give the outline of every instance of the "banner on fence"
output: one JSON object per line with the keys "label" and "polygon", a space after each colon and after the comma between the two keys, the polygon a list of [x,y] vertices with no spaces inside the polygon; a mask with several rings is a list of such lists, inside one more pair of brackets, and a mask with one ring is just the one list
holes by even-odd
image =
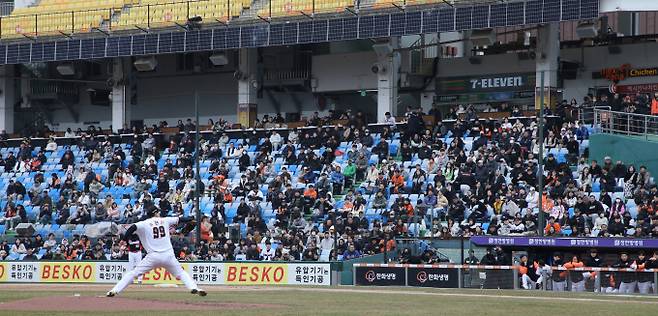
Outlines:
{"label": "banner on fence", "polygon": [[[331,285],[331,271],[329,263],[271,263],[233,262],[231,263],[182,263],[183,268],[200,284],[219,285],[227,284],[232,285],[276,285],[281,284],[304,285]],[[0,282],[60,283],[114,283],[119,281],[128,270],[128,262],[0,262]],[[158,268],[148,272],[143,277],[144,284],[183,284],[164,268]]]}
{"label": "banner on fence", "polygon": [[439,288],[459,288],[458,269],[432,268],[407,268],[407,278],[409,286],[430,287]]}
{"label": "banner on fence", "polygon": [[396,267],[383,267],[385,266],[373,267],[368,266],[364,267],[355,267],[355,276],[354,281],[356,285],[375,286],[402,286],[406,285],[406,276],[404,268]]}

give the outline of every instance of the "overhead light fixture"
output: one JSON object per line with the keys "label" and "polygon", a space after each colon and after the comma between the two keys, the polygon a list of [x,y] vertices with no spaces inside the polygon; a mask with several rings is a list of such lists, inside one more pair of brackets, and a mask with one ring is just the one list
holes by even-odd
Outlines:
{"label": "overhead light fixture", "polygon": [[577,36],[581,39],[587,39],[596,38],[598,35],[598,30],[596,24],[592,22],[582,22],[577,26],[576,31]]}
{"label": "overhead light fixture", "polygon": [[157,59],[153,56],[148,56],[150,57],[145,57],[137,58],[134,63],[134,66],[137,71],[142,72],[147,72],[154,71],[158,64]]}
{"label": "overhead light fixture", "polygon": [[213,53],[209,58],[209,59],[214,66],[223,66],[227,65],[229,61],[225,54],[223,53]]}
{"label": "overhead light fixture", "polygon": [[372,47],[375,52],[379,58],[384,58],[392,54],[393,50],[390,44],[388,43],[382,43],[378,44],[374,44]]}
{"label": "overhead light fixture", "polygon": [[56,68],[59,74],[63,75],[64,76],[71,76],[75,74],[75,68],[72,63],[65,63],[58,65]]}
{"label": "overhead light fixture", "polygon": [[496,32],[492,29],[482,29],[480,30],[475,30],[471,31],[470,40],[474,46],[479,47],[485,47],[493,45],[495,42]]}

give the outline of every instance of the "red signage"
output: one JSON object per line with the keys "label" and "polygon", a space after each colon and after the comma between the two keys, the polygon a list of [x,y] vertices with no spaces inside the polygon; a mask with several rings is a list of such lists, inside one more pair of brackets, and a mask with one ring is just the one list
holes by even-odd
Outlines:
{"label": "red signage", "polygon": [[616,85],[613,93],[625,94],[648,93],[653,93],[658,92],[658,83],[654,83],[650,84],[627,85]]}
{"label": "red signage", "polygon": [[601,77],[613,82],[617,82],[622,81],[627,78],[639,77],[654,76],[658,76],[658,68],[634,68],[629,64],[625,64],[617,68],[606,68],[601,70],[600,73]]}

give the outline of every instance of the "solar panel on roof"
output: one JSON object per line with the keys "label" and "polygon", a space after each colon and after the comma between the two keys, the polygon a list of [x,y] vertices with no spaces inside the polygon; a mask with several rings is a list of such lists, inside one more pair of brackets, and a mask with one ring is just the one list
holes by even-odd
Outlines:
{"label": "solar panel on roof", "polygon": [[93,54],[93,39],[83,39],[85,40],[81,40],[80,51],[80,58],[84,59],[88,59],[92,58]]}
{"label": "solar panel on roof", "polygon": [[299,43],[308,43],[312,42],[313,38],[313,23],[310,21],[305,21],[307,22],[302,22],[298,23],[299,32],[299,36],[298,37]]}
{"label": "solar panel on roof", "polygon": [[505,26],[507,25],[507,4],[496,4],[491,6],[490,13],[490,27],[494,27]]}
{"label": "solar panel on roof", "polygon": [[68,56],[68,51],[69,41],[57,41],[55,47],[55,60],[66,60]]}
{"label": "solar panel on roof", "polygon": [[293,45],[297,43],[298,39],[298,33],[297,24],[295,23],[290,23],[288,24],[284,24],[283,37],[283,44],[286,45]]}
{"label": "solar panel on roof", "polygon": [[137,35],[133,37],[132,48],[132,54],[135,55],[144,55],[145,53],[145,35]]}
{"label": "solar panel on roof", "polygon": [[507,21],[506,25],[520,25],[524,24],[524,3],[522,2],[516,2],[514,3],[509,3],[507,9]]}
{"label": "solar panel on roof", "polygon": [[212,30],[210,29],[204,29],[199,32],[199,44],[198,49],[203,51],[212,49]]}
{"label": "solar panel on roof", "polygon": [[260,47],[267,46],[267,44],[269,40],[269,26],[267,25],[257,25],[253,33],[253,39],[255,47]]}
{"label": "solar panel on roof", "polygon": [[406,14],[404,13],[394,13],[396,14],[391,14],[390,25],[390,35],[393,36],[399,36],[404,34],[405,25],[406,23],[405,18],[406,20]]}
{"label": "solar panel on roof", "polygon": [[18,62],[21,63],[28,63],[30,62],[31,52],[31,45],[30,43],[26,43],[24,44],[20,44],[18,48]]}
{"label": "solar panel on roof", "polygon": [[31,59],[30,57],[31,62],[39,62],[43,61],[43,43],[33,43],[31,49]]}
{"label": "solar panel on roof", "polygon": [[[43,46],[43,61],[51,61],[55,60],[55,42],[51,42],[49,43],[44,43]],[[0,58],[0,60],[4,59],[5,58]]]}
{"label": "solar panel on roof", "polygon": [[455,31],[454,14],[454,9],[450,8],[447,8],[439,10],[438,31],[441,32]]}
{"label": "solar panel on roof", "polygon": [[215,49],[225,49],[226,47],[226,30],[227,29],[223,28],[221,29],[217,29],[213,30],[213,36],[212,34],[213,39],[213,43],[212,48]]}
{"label": "solar panel on roof", "polygon": [[424,33],[433,33],[438,32],[438,23],[439,11],[437,10],[430,10],[428,11],[424,11],[422,14],[422,27],[421,32]]}
{"label": "solar panel on roof", "polygon": [[359,22],[357,17],[351,17],[343,19],[343,40],[350,40],[357,39],[358,33],[358,24]]}
{"label": "solar panel on roof", "polygon": [[7,63],[13,64],[18,63],[18,51],[19,53],[18,45],[16,44],[12,45],[8,45],[7,52]]}
{"label": "solar panel on roof", "polygon": [[231,27],[227,29],[226,34],[226,48],[237,48],[241,47],[240,44],[240,33],[241,31],[239,27]]}
{"label": "solar panel on roof", "polygon": [[581,0],[580,7],[581,7],[580,14],[580,19],[585,19],[594,18],[599,16],[599,0]]}
{"label": "solar panel on roof", "polygon": [[269,38],[269,45],[275,46],[279,46],[283,44],[283,24],[272,24],[270,25]]}
{"label": "solar panel on roof", "polygon": [[405,34],[408,35],[413,35],[420,34],[422,29],[422,12],[417,11],[419,12],[407,12],[406,15],[406,19]]}
{"label": "solar panel on roof", "polygon": [[131,35],[127,36],[78,40],[61,40],[56,42],[16,44],[21,46],[9,45],[0,57],[0,63],[15,63],[41,60],[45,61],[87,58],[96,58],[217,49],[226,49],[244,47],[261,47],[269,45],[292,45],[298,43],[309,43],[367,38],[454,31],[458,29],[482,28],[498,26],[505,26],[593,18],[599,15],[599,0],[530,0],[522,2],[501,3],[453,8],[446,7],[410,12],[395,12],[371,16],[336,18],[329,20],[304,21],[207,29],[199,31]]}
{"label": "solar panel on roof", "polygon": [[191,31],[186,33],[185,42],[185,51],[196,51],[198,50],[199,36],[199,31],[194,30],[196,31]]}
{"label": "solar panel on roof", "polygon": [[185,43],[186,33],[188,32],[174,32],[176,33],[172,33],[171,51],[172,53],[177,52],[184,52],[185,50]]}
{"label": "solar panel on roof", "polygon": [[327,36],[328,34],[328,22],[329,21],[326,20],[322,21],[317,21],[313,22],[313,42],[323,42],[328,40]]}
{"label": "solar panel on roof", "polygon": [[107,39],[106,56],[109,57],[115,57],[119,55],[119,38],[117,37],[111,37]]}
{"label": "solar panel on roof", "polygon": [[544,0],[543,11],[542,9],[543,15],[543,22],[555,22],[560,21],[561,13],[561,0]]}
{"label": "solar panel on roof", "polygon": [[2,63],[6,63],[6,60],[7,46],[3,45],[0,45],[0,62]]}
{"label": "solar panel on roof", "polygon": [[580,0],[564,0],[562,6],[562,15],[563,19],[579,19],[580,17]]}
{"label": "solar panel on roof", "polygon": [[378,37],[388,37],[389,35],[390,19],[390,15],[379,15],[374,17],[374,24],[373,37],[377,38]]}
{"label": "solar panel on roof", "polygon": [[[132,53],[132,37],[122,37],[119,41],[119,56],[130,56]],[[170,33],[167,33],[168,36],[170,36]],[[161,37],[165,35],[166,34],[162,34]]]}
{"label": "solar panel on roof", "polygon": [[328,21],[327,37],[329,41],[338,41],[343,40],[343,23],[342,25],[343,20],[341,19],[332,19]]}
{"label": "solar panel on roof", "polygon": [[534,1],[530,1],[526,2],[525,13],[526,17],[525,22],[528,23],[536,24],[537,23],[541,23],[542,19],[542,14],[541,10],[542,6],[542,1],[540,0],[532,0]]}
{"label": "solar panel on roof", "polygon": [[363,39],[371,38],[373,37],[374,25],[374,16],[363,16],[359,18],[358,33],[358,38]]}
{"label": "solar panel on roof", "polygon": [[106,42],[106,38],[95,38],[93,42],[93,50],[92,57],[95,58],[102,58],[105,56]]}
{"label": "solar panel on roof", "polygon": [[163,34],[165,33],[159,35],[158,52],[161,53],[167,53],[171,52],[171,38],[172,34],[170,33]]}
{"label": "solar panel on roof", "polygon": [[488,28],[489,26],[489,6],[477,6],[473,8],[472,17],[472,27],[475,29]]}
{"label": "solar panel on roof", "polygon": [[157,54],[158,50],[158,48],[159,34],[147,34],[145,40],[145,53],[148,54]]}
{"label": "solar panel on roof", "polygon": [[456,22],[456,29],[459,30],[468,30],[472,28],[472,19],[473,7],[458,7],[456,10],[456,14],[455,18]]}
{"label": "solar panel on roof", "polygon": [[67,59],[69,60],[73,60],[80,59],[81,51],[81,41],[79,40],[69,40],[68,53]]}

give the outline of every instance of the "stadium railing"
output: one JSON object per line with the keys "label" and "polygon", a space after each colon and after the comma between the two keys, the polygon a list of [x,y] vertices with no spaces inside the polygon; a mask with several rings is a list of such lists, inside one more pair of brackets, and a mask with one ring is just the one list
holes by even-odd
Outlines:
{"label": "stadium railing", "polygon": [[599,132],[603,133],[629,135],[643,136],[647,139],[658,140],[658,116],[621,112],[614,111],[603,109],[594,109],[594,125]]}
{"label": "stadium railing", "polygon": [[386,286],[384,285],[448,288],[499,289],[522,289],[548,291],[562,291],[598,293],[643,294],[658,295],[658,271],[652,270],[609,268],[593,268],[585,267],[568,269],[563,267],[552,267],[546,266],[540,269],[537,275],[529,280],[519,272],[520,265],[477,265],[455,264],[389,264],[355,263],[353,267],[353,275],[354,285],[369,286]]}

